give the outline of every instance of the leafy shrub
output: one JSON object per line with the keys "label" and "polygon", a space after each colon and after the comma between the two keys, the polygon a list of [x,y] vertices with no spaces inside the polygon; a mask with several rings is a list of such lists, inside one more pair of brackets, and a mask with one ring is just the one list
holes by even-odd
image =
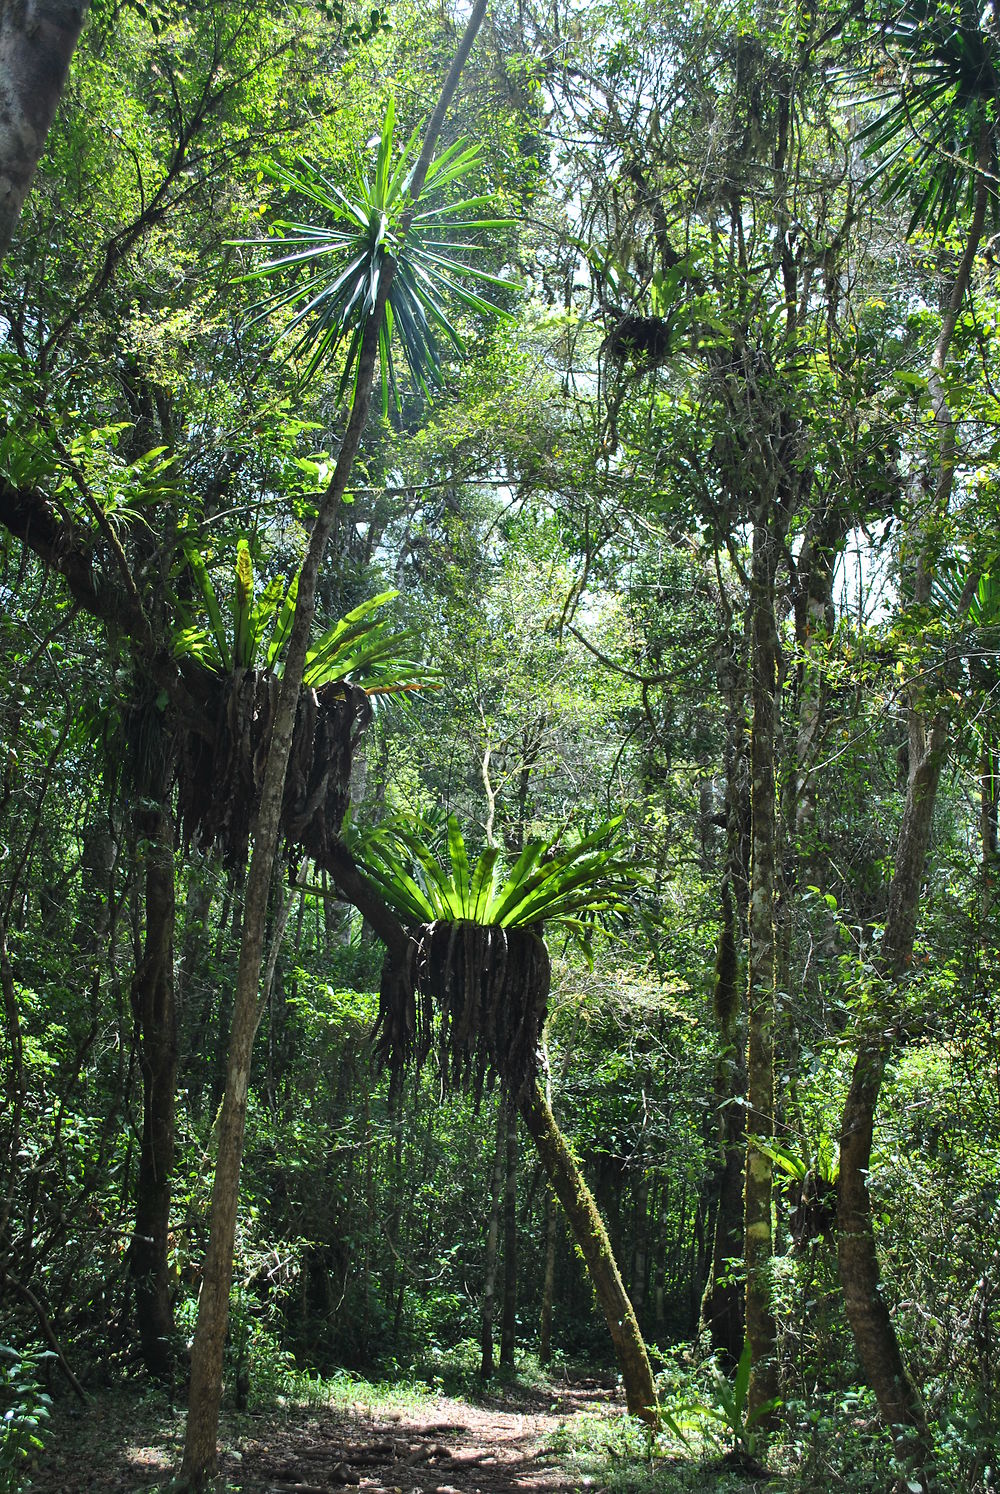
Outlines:
{"label": "leafy shrub", "polygon": [[50,1350],[36,1357],[24,1355],[6,1345],[0,1345],[0,1357],[4,1361],[0,1369],[0,1408],[2,1415],[0,1438],[0,1491],[4,1494],[15,1494],[25,1486],[26,1478],[44,1445],[44,1431],[51,1403],[50,1398],[40,1387],[37,1376],[38,1360],[54,1358]]}

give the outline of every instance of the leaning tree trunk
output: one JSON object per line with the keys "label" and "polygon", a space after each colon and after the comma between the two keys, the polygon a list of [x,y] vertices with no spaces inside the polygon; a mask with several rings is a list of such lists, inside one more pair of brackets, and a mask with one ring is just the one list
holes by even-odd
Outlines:
{"label": "leaning tree trunk", "polygon": [[87,10],[86,0],[24,0],[19,4],[5,3],[0,9],[0,259],[8,250],[65,85],[70,62]]}
{"label": "leaning tree trunk", "polygon": [[775,581],[779,546],[767,513],[757,513],[753,534],[751,588],[751,701],[751,869],[750,876],[747,1086],[747,1141],[745,1197],[746,1327],[752,1366],[748,1403],[751,1414],[775,1396],[777,1379],[775,1351],[776,1327],[771,1306],[770,1272],[773,1253],[771,1159],[754,1141],[770,1141],[774,1128],[774,1037],[776,946],[775,910],[776,868],[776,813],[775,782],[778,651],[775,615]]}
{"label": "leaning tree trunk", "polygon": [[647,1351],[610,1245],[608,1235],[593,1198],[576,1161],[559,1130],[547,1100],[536,1082],[525,1087],[519,1101],[521,1116],[537,1148],[544,1167],[569,1220],[608,1325],[620,1365],[629,1413],[654,1426],[657,1421],[657,1400]]}
{"label": "leaning tree trunk", "polygon": [[[841,1121],[837,1230],[839,1272],[848,1316],[861,1362],[893,1439],[899,1459],[911,1476],[910,1487],[926,1491],[933,1487],[932,1441],[918,1393],[905,1367],[884,1294],[875,1241],[868,1184],[874,1131],[874,1117],[885,1068],[897,1039],[895,1033],[886,1031],[886,1014],[882,1010],[860,1044]],[[929,843],[935,798],[948,743],[944,722],[938,719],[927,733],[915,711],[910,722],[910,771],[883,940],[882,972],[896,990],[904,978],[912,953],[923,872]]]}
{"label": "leaning tree trunk", "polygon": [[[331,482],[321,500],[298,583],[297,603],[265,767],[248,880],[228,1058],[226,1091],[220,1117],[217,1158],[211,1205],[211,1226],[192,1355],[187,1431],[180,1480],[182,1487],[203,1490],[214,1472],[232,1267],[252,1049],[260,1018],[259,987],[268,899],[279,842],[283,794],[302,679],[314,615],[318,572],[332,527],[339,514],[368,415],[382,325],[395,262],[388,258],[382,267],[376,303],[368,319],[359,352],[354,400]],[[409,189],[412,204],[419,198],[446,112],[486,10],[487,0],[477,0],[430,121]]]}
{"label": "leaning tree trunk", "polygon": [[[842,1117],[838,1193],[838,1263],[846,1310],[861,1362],[893,1441],[909,1487],[927,1494],[936,1483],[933,1441],[919,1394],[906,1369],[882,1288],[868,1186],[876,1111],[884,1071],[897,1039],[901,1011],[881,1009],[870,1032],[862,1036]],[[880,966],[894,1009],[912,959],[921,891],[938,786],[948,747],[948,723],[943,707],[933,715],[922,702],[936,682],[925,676],[912,694],[908,714],[909,760],[907,791],[889,894]],[[990,125],[985,119],[980,133],[975,204],[964,253],[948,301],[927,378],[939,444],[938,465],[929,521],[918,539],[914,600],[919,607],[930,601],[932,576],[927,553],[932,553],[937,523],[947,514],[954,486],[956,435],[944,381],[949,350],[984,229],[992,181]],[[968,578],[969,597],[976,578]]]}
{"label": "leaning tree trunk", "polygon": [[175,899],[172,820],[165,806],[141,815],[139,825],[146,837],[145,902],[145,937],[142,957],[133,977],[131,999],[138,1032],[143,1099],[143,1119],[136,1196],[135,1228],[130,1249],[130,1269],[135,1285],[137,1322],[143,1360],[152,1377],[168,1381],[173,1366],[171,1285],[168,1264],[168,1238],[175,1137],[174,1117],[178,1051],[173,962]]}

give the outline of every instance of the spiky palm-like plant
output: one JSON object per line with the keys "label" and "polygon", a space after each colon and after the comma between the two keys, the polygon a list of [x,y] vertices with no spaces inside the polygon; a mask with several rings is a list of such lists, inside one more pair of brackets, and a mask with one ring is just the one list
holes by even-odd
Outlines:
{"label": "spiky palm-like plant", "polygon": [[978,184],[995,181],[997,142],[996,100],[1000,94],[1000,54],[995,29],[984,24],[982,8],[963,0],[904,0],[889,4],[871,39],[871,58],[855,71],[853,80],[858,87],[858,102],[877,111],[874,118],[858,134],[866,154],[878,158],[877,172],[884,177],[883,199],[888,202],[908,194],[913,204],[908,233],[920,227],[942,234],[963,207],[972,214]]}
{"label": "spiky palm-like plant", "polygon": [[[293,339],[292,354],[303,360],[306,379],[343,350],[340,398],[352,387],[366,325],[377,304],[380,279],[389,260],[396,263],[379,337],[383,414],[388,410],[390,392],[398,407],[400,402],[393,348],[397,340],[415,384],[426,393],[441,383],[440,337],[464,353],[463,342],[445,307],[450,298],[468,311],[493,317],[507,314],[463,280],[509,289],[511,284],[468,263],[482,248],[467,236],[508,225],[507,220],[475,216],[493,200],[487,195],[449,201],[450,190],[477,166],[480,148],[457,142],[430,163],[418,208],[414,212],[408,187],[417,156],[418,136],[413,134],[393,163],[394,107],[390,100],[382,128],[374,176],[355,158],[353,183],[346,192],[304,159],[297,170],[276,169],[275,178],[328,220],[323,223],[277,220],[277,238],[264,245],[281,251],[243,278],[250,281],[280,279],[282,285],[251,308],[255,322],[282,311],[292,313],[280,337]],[[244,241],[257,250],[261,241]]]}
{"label": "spiky palm-like plant", "polygon": [[388,960],[383,975],[376,1051],[396,1079],[411,1060],[421,1066],[432,1050],[436,1024],[443,1082],[450,1085],[472,1084],[478,1094],[487,1073],[498,1072],[516,1095],[534,1080],[549,988],[549,960],[541,935],[544,926],[565,931],[590,956],[594,925],[620,916],[626,909],[625,895],[641,880],[638,870],[620,855],[613,840],[621,821],[616,818],[562,846],[559,840],[530,840],[505,876],[497,847],[487,847],[473,866],[455,816],[447,821],[448,865],[441,860],[418,824],[397,822],[364,835],[348,830],[347,840],[361,871],[414,935],[405,969]]}

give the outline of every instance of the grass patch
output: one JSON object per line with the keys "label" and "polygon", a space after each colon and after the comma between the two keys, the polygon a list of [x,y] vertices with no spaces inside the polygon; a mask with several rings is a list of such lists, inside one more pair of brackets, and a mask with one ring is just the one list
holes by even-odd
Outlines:
{"label": "grass patch", "polygon": [[669,1433],[656,1433],[620,1411],[578,1413],[557,1428],[546,1446],[552,1460],[576,1475],[580,1488],[598,1487],[606,1494],[777,1494],[786,1487],[780,1476],[750,1476],[719,1455],[718,1449],[706,1441],[690,1438],[691,1446],[684,1450]]}

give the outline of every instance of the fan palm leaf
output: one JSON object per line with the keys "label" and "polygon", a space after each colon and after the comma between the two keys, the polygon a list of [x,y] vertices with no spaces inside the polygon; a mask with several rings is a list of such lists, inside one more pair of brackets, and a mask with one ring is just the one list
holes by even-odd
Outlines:
{"label": "fan palm leaf", "polygon": [[[878,160],[874,175],[884,177],[882,195],[885,202],[909,195],[913,204],[907,232],[911,234],[918,228],[943,233],[963,207],[971,211],[977,183],[984,170],[983,135],[988,135],[986,171],[996,172],[996,104],[1000,90],[1000,49],[994,32],[983,25],[981,11],[966,0],[904,0],[890,8],[872,41],[870,61],[854,72],[850,81],[858,90],[854,102],[877,113],[858,133],[865,154]],[[877,81],[873,88],[869,81],[873,70]]]}

